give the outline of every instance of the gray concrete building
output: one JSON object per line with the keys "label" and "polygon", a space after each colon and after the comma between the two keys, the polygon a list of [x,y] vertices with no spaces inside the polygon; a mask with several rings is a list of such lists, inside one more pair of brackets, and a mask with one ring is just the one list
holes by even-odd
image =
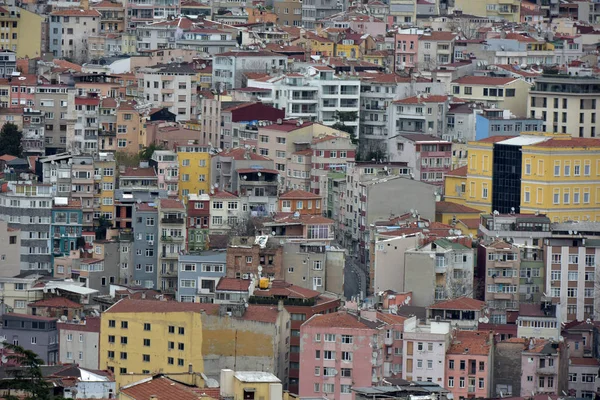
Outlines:
{"label": "gray concrete building", "polygon": [[220,279],[226,276],[226,251],[205,251],[197,255],[180,255],[178,260],[177,277],[177,300],[183,302],[192,302],[213,303],[215,299],[215,291]]}
{"label": "gray concrete building", "polygon": [[[334,246],[327,246],[313,242],[304,242],[290,241],[283,244],[283,252],[284,280],[289,283],[304,288],[318,291],[322,293],[327,292],[343,295],[345,255],[345,250]],[[314,285],[315,279],[321,281],[321,285]]]}
{"label": "gray concrete building", "polygon": [[135,236],[135,240],[132,247],[134,268],[129,279],[129,284],[141,285],[147,288],[157,288],[157,277],[156,268],[158,245],[158,211],[154,203],[138,203],[133,208],[132,219],[133,231]]}
{"label": "gray concrete building", "polygon": [[76,363],[81,367],[89,369],[99,369],[99,345],[100,323],[100,317],[89,317],[83,320],[71,321],[61,321],[57,323],[59,343],[59,357],[58,361],[62,363]]}
{"label": "gray concrete building", "polygon": [[502,397],[518,396],[521,392],[521,379],[522,371],[521,354],[526,348],[527,341],[501,341],[494,346],[494,350],[492,374],[492,381],[491,396],[495,398]]}
{"label": "gray concrete building", "polygon": [[341,0],[334,1],[328,0],[304,0],[302,3],[302,23],[305,28],[311,30],[316,29],[315,23],[320,20],[340,12],[344,11],[346,2]]}
{"label": "gray concrete building", "polygon": [[[45,117],[45,128],[44,133],[46,154],[54,154],[62,152],[66,150],[67,125],[67,104],[74,104],[75,88],[68,88],[61,84],[46,84],[44,85],[38,85],[36,89],[34,100],[37,109],[44,113]],[[46,117],[52,114],[52,119]]]}
{"label": "gray concrete building", "polygon": [[21,237],[21,232],[18,230],[13,228],[9,228],[7,221],[0,220],[0,243],[2,243],[2,248],[0,251],[0,277],[13,277],[19,274],[20,270]]}
{"label": "gray concrete building", "polygon": [[7,313],[2,316],[2,325],[0,328],[0,336],[4,341],[21,346],[26,350],[34,351],[44,362],[44,364],[54,364],[58,362],[58,333],[55,318],[11,313]]}
{"label": "gray concrete building", "polygon": [[50,244],[50,236],[52,201],[52,189],[51,185],[8,182],[8,191],[0,194],[0,218],[8,223],[8,227],[12,229],[19,229],[21,233],[21,247],[20,270],[51,270],[52,258]]}

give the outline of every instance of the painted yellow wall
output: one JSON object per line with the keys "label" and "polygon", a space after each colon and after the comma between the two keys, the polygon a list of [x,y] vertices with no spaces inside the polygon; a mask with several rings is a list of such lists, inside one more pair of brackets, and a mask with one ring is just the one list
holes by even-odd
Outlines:
{"label": "painted yellow wall", "polygon": [[[183,191],[187,190],[189,194],[199,194],[202,189],[207,195],[210,191],[210,155],[206,152],[191,152],[179,151],[177,155],[178,156],[179,174],[179,197],[185,200],[186,196],[183,195]],[[184,167],[184,160],[189,160],[189,164]],[[184,181],[184,175],[188,175],[189,179]],[[200,181],[201,175],[204,175],[204,181]]]}
{"label": "painted yellow wall", "polygon": [[233,388],[233,392],[235,397],[240,399],[244,398],[244,390],[253,389],[255,390],[255,399],[269,399],[270,397],[269,389],[270,383],[242,382],[238,379],[234,379]]}
{"label": "painted yellow wall", "polygon": [[[507,20],[509,22],[520,22],[520,0],[481,0],[477,1],[467,0],[455,0],[455,9],[460,10],[471,15],[486,16],[489,18],[499,19],[499,18]],[[508,11],[503,11],[500,7],[500,5],[508,6]],[[512,12],[511,5],[515,6],[515,12]],[[489,9],[488,6],[492,6]]]}
{"label": "painted yellow wall", "polygon": [[[186,372],[191,362],[194,371],[203,371],[202,344],[203,344],[201,314],[197,312],[186,312],[172,311],[167,313],[161,312],[113,313],[109,312],[102,314],[101,321],[100,350],[100,368],[105,369],[110,367],[114,368],[117,386],[121,385],[121,368],[126,368],[127,372],[140,373],[144,371],[172,373]],[[127,337],[127,345],[120,344],[123,336]],[[143,355],[150,355],[150,362],[143,361]],[[116,343],[109,343],[109,336],[114,336]],[[123,320],[127,322],[127,329],[121,328]],[[144,339],[150,339],[150,346],[144,345]],[[121,352],[127,353],[127,359],[121,359]],[[150,330],[144,330],[146,322],[150,324]],[[109,320],[114,320],[115,328],[109,325]],[[169,333],[169,326],[174,326],[174,333]],[[109,358],[109,351],[114,351],[114,358]],[[169,350],[169,342],[173,342],[174,349]],[[184,350],[180,351],[178,345],[182,343]],[[179,334],[179,328],[184,328],[183,334]],[[173,358],[173,363],[169,364],[169,358]]]}
{"label": "painted yellow wall", "polygon": [[[468,166],[466,192],[466,205],[487,212],[491,212],[492,190],[492,174],[493,152],[493,143],[471,142],[469,144]],[[483,192],[485,187],[488,193]]]}
{"label": "painted yellow wall", "polygon": [[[584,147],[575,145],[574,147],[544,148],[543,145],[523,147],[521,193],[521,212],[533,212],[538,211],[547,215],[554,222],[569,220],[582,220],[600,221],[600,141],[596,147]],[[566,140],[576,143],[577,139],[572,139],[567,135]]]}
{"label": "painted yellow wall", "polygon": [[[101,168],[102,172],[100,180],[93,179],[95,180],[93,181],[99,185],[100,193],[95,192],[94,197],[95,199],[99,199],[97,204],[94,208],[95,211],[99,211],[102,213],[113,213],[113,222],[115,217],[114,196],[114,190],[116,187],[116,176],[118,172],[115,161],[94,161],[94,168]],[[103,190],[103,183],[113,183],[113,190]],[[102,198],[113,198],[113,205],[104,205]],[[113,176],[105,176],[104,173],[105,168],[113,168]]]}
{"label": "painted yellow wall", "polygon": [[[466,199],[467,195],[466,190],[467,181],[467,177],[463,177],[447,175],[444,181],[444,200],[447,201],[463,205],[467,204],[466,203]],[[465,188],[464,194],[461,190],[463,183]]]}

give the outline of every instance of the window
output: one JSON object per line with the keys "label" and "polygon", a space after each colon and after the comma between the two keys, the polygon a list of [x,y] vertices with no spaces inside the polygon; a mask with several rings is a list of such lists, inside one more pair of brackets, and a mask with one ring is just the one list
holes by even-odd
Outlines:
{"label": "window", "polygon": [[151,340],[146,338],[144,338],[143,341],[143,346],[148,347],[150,347],[151,343]]}
{"label": "window", "polygon": [[342,361],[352,362],[352,352],[347,352],[343,351],[342,354]]}
{"label": "window", "polygon": [[455,362],[453,362],[455,361],[451,359],[450,361],[449,359],[449,369],[454,369]]}
{"label": "window", "polygon": [[347,344],[352,344],[353,342],[353,336],[349,335],[342,335],[341,340],[342,343]]}
{"label": "window", "polygon": [[123,329],[127,329],[128,327],[128,321],[122,321],[121,324],[121,328]]}
{"label": "window", "polygon": [[465,370],[466,368],[466,361],[464,360],[460,360],[460,370]]}
{"label": "window", "polygon": [[126,336],[122,336],[121,339],[121,344],[127,344],[128,342],[128,338]]}
{"label": "window", "polygon": [[108,326],[111,328],[115,328],[116,324],[115,320],[109,320],[108,322]]}
{"label": "window", "polygon": [[480,389],[484,389],[485,387],[485,382],[484,378],[479,378],[478,383],[478,388]]}
{"label": "window", "polygon": [[336,335],[334,334],[325,334],[324,337],[325,342],[335,342],[336,340]]}
{"label": "window", "polygon": [[150,355],[147,354],[143,354],[143,362],[150,362]]}
{"label": "window", "polygon": [[465,379],[464,377],[460,377],[459,380],[459,387],[461,388],[465,388]]}
{"label": "window", "polygon": [[326,360],[335,360],[335,351],[333,351],[325,350],[323,353],[323,359]]}
{"label": "window", "polygon": [[183,335],[185,334],[185,330],[184,327],[179,327],[178,329],[178,333],[179,335]]}
{"label": "window", "polygon": [[448,387],[453,388],[454,386],[454,377],[449,377],[448,380]]}

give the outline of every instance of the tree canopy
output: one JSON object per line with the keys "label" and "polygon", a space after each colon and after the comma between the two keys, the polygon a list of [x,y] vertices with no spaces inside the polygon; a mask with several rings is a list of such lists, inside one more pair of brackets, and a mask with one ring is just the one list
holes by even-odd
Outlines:
{"label": "tree canopy", "polygon": [[28,400],[48,400],[53,399],[50,393],[50,387],[43,378],[42,373],[41,366],[44,362],[35,352],[25,349],[21,346],[5,342],[2,347],[9,352],[4,356],[9,364],[13,364],[20,367],[7,368],[6,374],[13,378],[0,381],[0,388],[8,391],[7,399],[21,399],[22,397],[11,396],[10,391],[13,390],[17,392],[26,394],[24,398]]}
{"label": "tree canopy", "polygon": [[20,131],[16,125],[11,122],[7,122],[0,131],[0,151],[4,154],[8,154],[17,157],[22,157],[23,150],[21,140],[22,142],[22,131]]}

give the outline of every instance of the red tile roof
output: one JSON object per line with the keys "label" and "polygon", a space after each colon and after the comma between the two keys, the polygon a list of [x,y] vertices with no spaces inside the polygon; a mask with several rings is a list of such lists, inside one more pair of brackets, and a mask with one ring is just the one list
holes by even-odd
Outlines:
{"label": "red tile roof", "polygon": [[344,311],[337,311],[339,312],[324,314],[316,314],[304,323],[302,327],[336,328],[359,329],[372,329],[367,325],[359,320],[356,316]]}
{"label": "red tile roof", "polygon": [[489,333],[477,331],[457,331],[448,351],[448,354],[452,354],[459,355],[461,354],[489,356],[491,346],[489,342]]}
{"label": "red tile roof", "polygon": [[436,213],[466,213],[481,214],[482,211],[463,205],[446,201],[440,201],[436,203]]}
{"label": "red tile roof", "polygon": [[512,40],[516,40],[520,42],[529,42],[527,43],[534,42],[532,43],[538,42],[538,41],[528,36],[527,36],[517,33],[516,33],[511,32],[506,34],[505,39]]}
{"label": "red tile roof", "polygon": [[156,171],[151,167],[142,168],[136,167],[127,167],[123,173],[120,173],[120,177],[156,177]]}
{"label": "red tile roof", "polygon": [[300,125],[298,125],[298,121],[294,120],[286,120],[281,123],[282,124],[274,123],[261,128],[266,129],[279,131],[284,132],[289,132],[309,126],[313,125],[313,121],[305,121]]}
{"label": "red tile roof", "polygon": [[168,209],[185,209],[184,205],[181,201],[173,199],[160,199],[160,208],[163,209],[163,208]]}
{"label": "red tile roof", "polygon": [[448,96],[444,95],[428,95],[427,97],[423,96],[416,96],[410,97],[403,99],[394,101],[394,103],[399,104],[412,104],[435,103],[442,103],[448,101]]}
{"label": "red tile roof", "polygon": [[218,199],[229,199],[227,198],[235,199],[233,198],[237,199],[239,197],[234,194],[226,191],[215,191],[215,193],[210,195],[211,198]]}
{"label": "red tile roof", "polygon": [[225,291],[248,291],[249,288],[252,282],[250,279],[244,279],[230,278],[222,277],[217,285],[216,290]]}
{"label": "red tile roof", "polygon": [[243,160],[246,153],[248,154],[251,160],[257,161],[261,161],[270,160],[270,159],[266,157],[251,151],[247,151],[243,148],[235,148],[228,151],[224,152],[218,154],[219,157],[230,157],[236,160]]}
{"label": "red tile roof", "polygon": [[458,310],[464,310],[479,311],[485,308],[486,302],[466,297],[456,298],[457,299],[448,300],[433,304],[428,307],[430,309],[435,309]]}
{"label": "red tile roof", "polygon": [[164,376],[159,376],[147,381],[145,380],[122,387],[121,392],[133,400],[147,400],[154,396],[158,399],[196,400],[200,398],[199,394],[195,392],[192,388],[170,379]]}
{"label": "red tile roof", "polygon": [[321,199],[321,196],[317,195],[313,193],[309,192],[303,190],[295,189],[282,194],[278,197],[281,199]]}
{"label": "red tile roof", "polygon": [[511,77],[507,78],[501,77],[479,76],[465,76],[452,81],[452,83],[460,84],[483,85],[502,86],[507,84],[516,80],[518,78]]}
{"label": "red tile roof", "polygon": [[562,148],[588,148],[592,147],[595,148],[600,147],[600,138],[573,138],[561,139],[555,138],[546,141],[531,145],[529,147]]}
{"label": "red tile roof", "polygon": [[407,318],[399,315],[377,312],[377,319],[387,324],[393,325],[394,324],[403,324]]}
{"label": "red tile roof", "polygon": [[420,35],[419,40],[426,41],[450,41],[458,37],[458,34],[452,32],[442,31],[433,31],[429,34]]}
{"label": "red tile roof", "polygon": [[463,225],[469,229],[478,229],[480,224],[480,219],[478,218],[463,218],[462,220],[461,218],[458,222],[463,224]]}
{"label": "red tile roof", "polygon": [[84,332],[100,332],[100,323],[101,317],[85,317],[87,318],[79,323],[58,321],[57,326],[58,330],[70,330]]}
{"label": "red tile roof", "polygon": [[78,72],[81,72],[82,68],[80,65],[70,62],[66,60],[59,59],[55,59],[51,62],[55,65],[62,68],[71,69]]}
{"label": "red tile roof", "polygon": [[52,297],[54,298],[43,299],[29,304],[29,307],[39,307],[60,308],[83,308],[83,305],[80,304],[66,298],[62,297]]}
{"label": "red tile roof", "polygon": [[600,366],[600,361],[594,358],[590,357],[583,358],[575,357],[571,357],[570,359],[569,357],[570,365],[595,366],[594,367]]}
{"label": "red tile roof", "polygon": [[451,176],[466,177],[467,175],[468,170],[468,166],[463,166],[446,173],[446,176]]}
{"label": "red tile roof", "polygon": [[261,297],[271,297],[294,298],[300,298],[305,299],[316,298],[320,296],[320,292],[300,287],[280,280],[272,281],[270,288],[263,290],[257,290],[254,292],[254,296]]}

